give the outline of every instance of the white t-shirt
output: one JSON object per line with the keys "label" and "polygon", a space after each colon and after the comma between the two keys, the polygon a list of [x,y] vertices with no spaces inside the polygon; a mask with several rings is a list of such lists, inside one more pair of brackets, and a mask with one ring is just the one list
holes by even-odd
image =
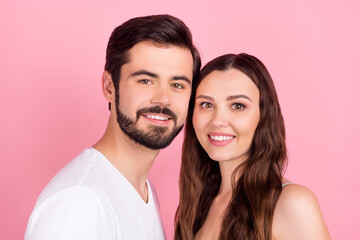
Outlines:
{"label": "white t-shirt", "polygon": [[165,239],[164,233],[157,207],[156,196],[147,180],[148,192],[148,202],[146,203],[126,178],[99,152],[93,148],[87,148],[80,155],[69,163],[58,173],[54,177],[40,194],[29,220],[25,235],[25,240],[54,240],[58,239],[71,240],[138,240],[160,240]]}

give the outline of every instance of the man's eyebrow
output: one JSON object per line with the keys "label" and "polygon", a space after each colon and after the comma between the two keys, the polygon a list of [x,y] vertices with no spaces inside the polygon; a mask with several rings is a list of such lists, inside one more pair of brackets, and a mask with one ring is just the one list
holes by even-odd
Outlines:
{"label": "man's eyebrow", "polygon": [[180,76],[175,76],[171,79],[176,80],[183,80],[190,84],[191,84],[191,80],[187,77],[184,75]]}
{"label": "man's eyebrow", "polygon": [[239,98],[243,98],[247,99],[252,102],[251,98],[245,95],[241,94],[239,95],[232,95],[226,98],[226,100],[231,101],[229,100],[233,100]]}
{"label": "man's eyebrow", "polygon": [[[150,77],[156,78],[160,78],[159,77],[157,74],[141,69],[143,70],[139,70],[131,74],[131,77],[142,75],[146,75]],[[180,75],[182,76],[175,76],[171,79],[174,80],[183,80],[189,83],[190,85],[191,83],[190,79],[186,76],[184,75]]]}
{"label": "man's eyebrow", "polygon": [[150,77],[157,78],[158,78],[158,75],[154,73],[150,72],[146,70],[139,70],[131,74],[131,77],[142,75],[146,75]]}
{"label": "man's eyebrow", "polygon": [[213,100],[215,99],[209,96],[203,95],[199,95],[195,98],[197,99],[201,98],[206,99],[211,101],[215,101]]}

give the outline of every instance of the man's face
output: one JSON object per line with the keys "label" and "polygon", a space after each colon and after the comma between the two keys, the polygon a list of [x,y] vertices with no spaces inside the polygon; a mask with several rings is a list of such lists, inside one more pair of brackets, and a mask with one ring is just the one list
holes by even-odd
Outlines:
{"label": "man's face", "polygon": [[171,45],[165,46],[159,46],[149,41],[144,41],[136,44],[129,51],[129,62],[125,64],[121,67],[119,90],[117,98],[117,120],[120,127],[127,136],[136,142],[150,149],[159,149],[164,148],[170,144],[173,139],[181,130],[185,122],[191,91],[193,60],[190,50],[176,46]]}

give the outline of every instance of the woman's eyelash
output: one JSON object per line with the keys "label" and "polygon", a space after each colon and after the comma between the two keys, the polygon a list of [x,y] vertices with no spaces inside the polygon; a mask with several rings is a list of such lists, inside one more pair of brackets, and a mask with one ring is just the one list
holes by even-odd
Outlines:
{"label": "woman's eyelash", "polygon": [[208,102],[204,102],[200,104],[200,107],[203,108],[211,108],[214,106],[210,103]]}
{"label": "woman's eyelash", "polygon": [[[231,106],[232,109],[237,110],[242,110],[246,108],[246,106],[244,104],[240,103],[233,103]],[[212,103],[208,102],[202,102],[201,101],[200,106],[203,109],[214,108],[214,105]]]}
{"label": "woman's eyelash", "polygon": [[235,103],[231,105],[231,109],[232,108],[236,110],[241,110],[247,107],[243,104],[239,103]]}

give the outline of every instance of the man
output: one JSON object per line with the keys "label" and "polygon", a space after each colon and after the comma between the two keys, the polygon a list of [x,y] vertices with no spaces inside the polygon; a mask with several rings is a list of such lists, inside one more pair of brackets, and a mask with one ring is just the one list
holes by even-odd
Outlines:
{"label": "man", "polygon": [[199,54],[193,45],[190,31],[182,21],[169,15],[155,15],[131,19],[115,29],[110,38],[107,49],[105,70],[102,77],[102,87],[104,96],[109,102],[110,116],[106,131],[103,136],[93,147],[86,149],[76,158],[68,164],[54,177],[41,194],[31,215],[24,239],[87,239],[165,239],[156,203],[156,197],[151,186],[147,180],[147,175],[160,149],[167,147],[182,128],[186,117],[192,86],[200,68]]}

